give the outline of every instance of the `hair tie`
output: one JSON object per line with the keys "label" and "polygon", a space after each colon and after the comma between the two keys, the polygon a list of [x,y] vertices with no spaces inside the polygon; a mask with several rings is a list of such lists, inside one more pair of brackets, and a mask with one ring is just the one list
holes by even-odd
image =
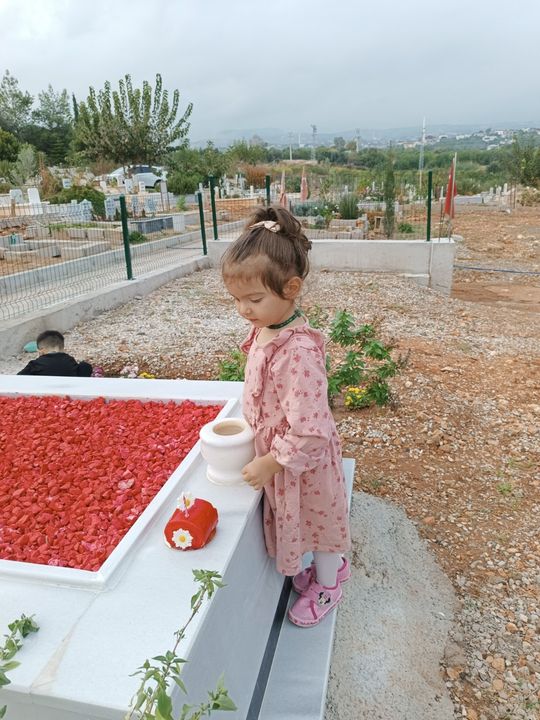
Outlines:
{"label": "hair tie", "polygon": [[261,221],[249,226],[249,230],[250,229],[264,226],[268,230],[274,233],[278,233],[281,229],[280,225],[276,221],[272,221],[266,220],[268,221]]}

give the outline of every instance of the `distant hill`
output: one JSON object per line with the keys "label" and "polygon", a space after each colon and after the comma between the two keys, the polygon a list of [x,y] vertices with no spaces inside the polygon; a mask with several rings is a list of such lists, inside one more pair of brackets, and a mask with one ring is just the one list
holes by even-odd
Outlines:
{"label": "distant hill", "polygon": [[[292,145],[297,148],[299,142],[303,145],[311,145],[312,137],[310,131],[288,131],[278,128],[238,128],[224,130],[212,137],[195,140],[191,142],[192,147],[204,147],[210,139],[219,148],[227,147],[236,141],[243,141],[250,142],[254,136],[271,145],[284,146],[289,145],[289,133],[292,132]],[[426,126],[426,133],[432,136],[466,134],[488,130],[518,130],[530,127],[540,127],[540,120],[526,122],[508,121],[482,125],[474,124],[439,124]],[[359,136],[363,144],[376,145],[385,145],[389,142],[408,141],[413,141],[421,138],[422,129],[420,125],[415,127],[379,128],[360,128]],[[329,145],[333,143],[335,137],[341,137],[348,141],[353,140],[357,137],[354,129],[317,133],[317,145]]]}

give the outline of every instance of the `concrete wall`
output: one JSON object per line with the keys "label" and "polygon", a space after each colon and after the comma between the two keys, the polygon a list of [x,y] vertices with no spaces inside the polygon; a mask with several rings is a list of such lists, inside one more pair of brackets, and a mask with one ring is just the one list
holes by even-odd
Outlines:
{"label": "concrete wall", "polygon": [[[456,247],[453,239],[441,238],[428,243],[421,240],[377,240],[373,241],[361,240],[314,240],[310,256],[312,266],[321,269],[349,271],[391,273],[405,275],[448,296],[451,292],[454,256]],[[213,266],[217,266],[222,255],[230,241],[222,240],[212,241],[208,241],[208,254]]]}

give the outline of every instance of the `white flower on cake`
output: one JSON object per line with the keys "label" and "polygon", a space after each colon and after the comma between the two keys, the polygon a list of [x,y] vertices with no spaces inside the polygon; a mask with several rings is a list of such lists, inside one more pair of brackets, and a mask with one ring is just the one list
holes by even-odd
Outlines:
{"label": "white flower on cake", "polygon": [[185,549],[192,546],[193,538],[189,531],[180,528],[172,533],[172,540],[174,544],[177,548]]}
{"label": "white flower on cake", "polygon": [[194,503],[194,499],[191,493],[182,493],[179,497],[177,503],[177,508],[182,511],[186,511],[190,509]]}

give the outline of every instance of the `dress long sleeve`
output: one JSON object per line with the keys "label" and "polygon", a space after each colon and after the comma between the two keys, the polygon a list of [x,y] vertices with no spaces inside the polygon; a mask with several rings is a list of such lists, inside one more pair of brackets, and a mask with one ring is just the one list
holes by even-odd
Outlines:
{"label": "dress long sleeve", "polygon": [[282,348],[275,354],[269,368],[281,408],[286,420],[284,432],[278,431],[273,440],[270,451],[278,463],[290,470],[295,475],[311,470],[321,464],[327,454],[332,432],[327,396],[327,382],[324,359],[319,348],[299,336],[286,348]]}

